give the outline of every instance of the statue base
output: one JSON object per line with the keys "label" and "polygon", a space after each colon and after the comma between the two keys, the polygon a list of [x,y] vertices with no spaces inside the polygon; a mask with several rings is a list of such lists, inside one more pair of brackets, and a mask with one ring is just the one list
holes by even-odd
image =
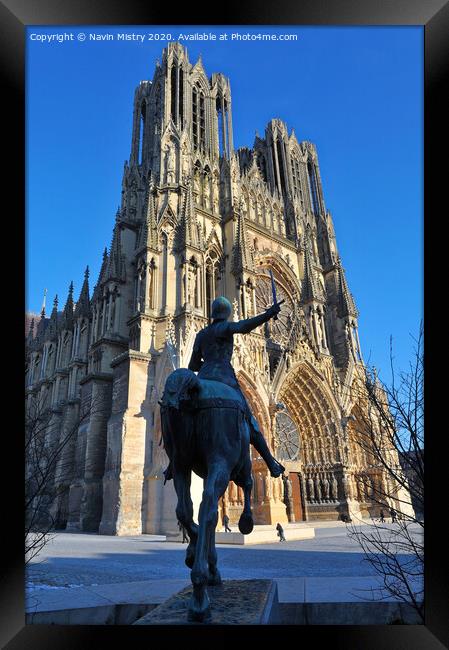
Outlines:
{"label": "statue base", "polygon": [[256,579],[252,580],[226,580],[220,585],[207,587],[212,615],[211,620],[207,623],[187,622],[187,613],[192,591],[192,586],[187,587],[170,598],[134,623],[134,625],[262,625],[279,623],[279,613],[277,583],[271,580]]}

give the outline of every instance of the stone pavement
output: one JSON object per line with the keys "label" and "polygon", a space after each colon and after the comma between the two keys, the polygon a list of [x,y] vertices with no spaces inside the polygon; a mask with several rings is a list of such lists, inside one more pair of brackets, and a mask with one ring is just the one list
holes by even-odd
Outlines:
{"label": "stone pavement", "polygon": [[[26,574],[26,612],[33,617],[28,622],[46,622],[44,612],[60,612],[61,618],[56,622],[82,622],[90,608],[97,608],[98,619],[89,622],[104,623],[111,620],[111,608],[119,606],[147,606],[140,613],[147,611],[190,584],[190,571],[184,564],[185,544],[166,542],[164,536],[143,535],[132,537],[101,536],[94,534],[56,533],[39,557],[28,568]],[[379,586],[378,580],[357,544],[348,538],[345,525],[341,522],[313,522],[316,538],[290,542],[241,547],[222,545],[218,547],[219,567],[224,580],[265,578],[277,580],[279,603],[286,605],[332,603],[365,603],[372,599],[371,590]]]}

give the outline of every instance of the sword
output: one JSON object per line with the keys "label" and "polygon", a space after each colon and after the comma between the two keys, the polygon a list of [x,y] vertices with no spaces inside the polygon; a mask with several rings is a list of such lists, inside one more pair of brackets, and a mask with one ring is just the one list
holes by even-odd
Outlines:
{"label": "sword", "polygon": [[[272,291],[273,299],[273,303],[275,306],[277,303],[279,305],[286,301],[282,300],[278,303],[276,293],[276,289],[273,274],[271,269],[269,269],[269,274],[270,272]],[[274,320],[277,320],[277,315],[273,316]]]}

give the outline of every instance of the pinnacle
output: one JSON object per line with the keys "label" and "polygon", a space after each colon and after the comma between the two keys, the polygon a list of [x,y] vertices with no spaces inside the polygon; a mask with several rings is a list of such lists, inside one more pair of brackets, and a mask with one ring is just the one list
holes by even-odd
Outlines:
{"label": "pinnacle", "polygon": [[53,303],[53,308],[51,316],[52,318],[56,318],[57,317],[58,309],[58,297],[56,293]]}
{"label": "pinnacle", "polygon": [[346,280],[344,270],[341,263],[341,259],[339,255],[337,257],[336,266],[338,270],[339,290],[340,295],[339,298],[340,313],[343,315],[350,315],[357,316],[357,309],[353,297],[349,290]]}
{"label": "pinnacle", "polygon": [[246,238],[246,232],[244,214],[243,209],[244,205],[242,197],[240,198],[236,237],[234,248],[233,265],[233,270],[234,274],[239,274],[244,268],[251,269],[252,267],[252,261],[250,255]]}

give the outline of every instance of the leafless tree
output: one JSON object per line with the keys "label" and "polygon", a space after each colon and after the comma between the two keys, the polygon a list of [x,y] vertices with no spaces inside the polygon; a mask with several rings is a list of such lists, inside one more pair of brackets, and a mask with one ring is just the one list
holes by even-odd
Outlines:
{"label": "leafless tree", "polygon": [[378,506],[377,515],[382,510],[383,517],[372,517],[369,525],[357,525],[354,521],[348,528],[348,534],[360,544],[367,560],[381,578],[382,587],[371,595],[379,600],[393,596],[413,606],[422,621],[424,621],[423,587],[424,567],[424,439],[423,404],[423,326],[421,322],[418,336],[415,340],[414,356],[407,371],[397,373],[394,366],[393,346],[390,338],[391,381],[387,383],[381,381],[373,367],[365,366],[364,384],[359,386],[360,398],[365,407],[358,410],[357,415],[352,424],[354,442],[361,450],[367,461],[365,470],[359,474],[358,479],[372,502]]}
{"label": "leafless tree", "polygon": [[81,424],[87,420],[93,412],[98,412],[102,406],[90,404],[87,408],[80,405],[80,410],[69,426],[61,430],[60,426],[52,426],[53,411],[43,400],[36,396],[27,407],[25,415],[25,563],[27,564],[42,551],[44,547],[52,538],[52,532],[57,524],[52,508],[55,500],[69,490],[73,469],[73,454],[68,453],[70,446],[75,444],[78,430]]}

